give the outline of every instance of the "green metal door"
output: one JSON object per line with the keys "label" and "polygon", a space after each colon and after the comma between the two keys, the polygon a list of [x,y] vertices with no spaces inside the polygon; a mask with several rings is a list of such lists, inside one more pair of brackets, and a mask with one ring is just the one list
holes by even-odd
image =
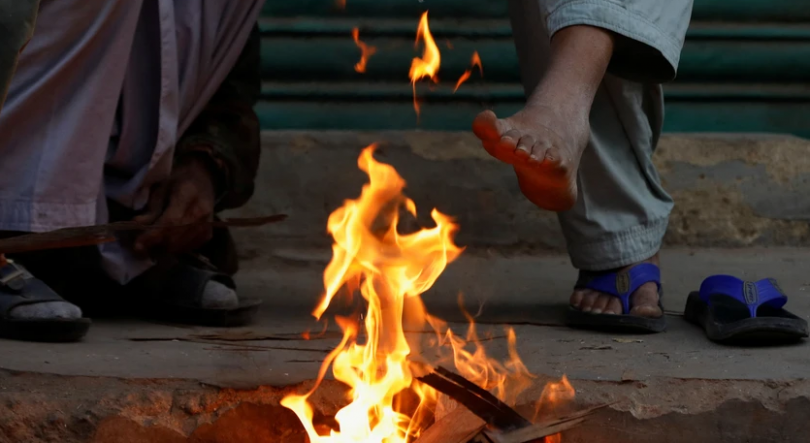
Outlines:
{"label": "green metal door", "polygon": [[[475,114],[487,107],[506,114],[519,108],[524,98],[507,13],[507,0],[347,0],[343,9],[333,0],[267,0],[261,24],[263,35],[263,101],[257,106],[263,126],[268,129],[337,129],[370,130],[393,129],[468,130]],[[678,80],[666,86],[667,109],[665,129],[672,132],[778,132],[810,137],[810,4],[807,0],[695,0],[693,20],[682,56]],[[425,84],[418,87],[423,112],[418,120],[413,108],[411,83],[408,74],[412,58],[421,54],[413,47],[419,16],[429,9],[430,28],[442,53],[441,83],[432,88]],[[378,50],[370,59],[365,74],[354,71],[361,54],[352,37],[352,28],[359,28],[360,39]],[[473,51],[479,52],[484,68],[484,79],[476,73],[454,94],[455,80],[468,68]]]}

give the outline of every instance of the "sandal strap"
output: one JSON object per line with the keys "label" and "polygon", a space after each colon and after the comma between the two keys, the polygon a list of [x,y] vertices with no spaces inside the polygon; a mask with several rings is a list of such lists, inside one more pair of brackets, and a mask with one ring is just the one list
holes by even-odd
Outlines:
{"label": "sandal strap", "polygon": [[18,265],[12,260],[6,260],[6,261],[4,266],[0,267],[0,290],[6,291],[12,293],[17,294],[21,293],[25,286],[26,280],[30,275],[25,269]]}
{"label": "sandal strap", "polygon": [[575,289],[591,289],[616,298],[621,302],[624,316],[630,312],[630,296],[642,285],[649,282],[653,282],[657,285],[660,299],[661,293],[661,280],[659,267],[651,263],[640,263],[630,268],[619,272],[611,271],[598,272],[588,271],[580,271],[578,279],[575,285]]}
{"label": "sandal strap", "polygon": [[15,263],[11,260],[7,260],[5,265],[0,268],[0,319],[7,317],[9,312],[14,308],[19,306],[47,302],[66,301],[43,282],[32,275],[23,267]]}

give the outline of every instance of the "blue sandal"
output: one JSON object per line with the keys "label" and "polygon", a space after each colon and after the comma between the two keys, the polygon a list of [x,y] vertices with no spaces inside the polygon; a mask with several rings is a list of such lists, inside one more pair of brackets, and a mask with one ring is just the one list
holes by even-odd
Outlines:
{"label": "blue sandal", "polygon": [[783,309],[788,299],[774,279],[764,279],[756,282],[744,281],[736,277],[725,275],[716,275],[707,278],[702,282],[700,290],[689,295],[684,314],[688,321],[703,327],[708,338],[719,342],[732,341],[736,342],[753,341],[759,342],[794,341],[808,337],[808,325],[806,321]]}
{"label": "blue sandal", "polygon": [[582,328],[629,332],[663,332],[666,328],[666,319],[663,314],[659,317],[652,318],[629,315],[630,309],[630,296],[642,285],[649,282],[655,282],[658,287],[659,299],[659,306],[663,312],[663,307],[661,303],[662,292],[660,280],[660,269],[655,264],[647,263],[640,263],[624,271],[618,272],[601,272],[581,271],[574,289],[591,289],[618,298],[622,304],[622,315],[604,314],[594,314],[570,307],[567,312],[567,322],[569,326]]}

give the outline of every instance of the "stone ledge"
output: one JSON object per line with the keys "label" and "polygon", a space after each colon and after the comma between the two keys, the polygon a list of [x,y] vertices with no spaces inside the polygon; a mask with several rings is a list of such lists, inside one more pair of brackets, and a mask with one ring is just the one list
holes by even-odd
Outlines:
{"label": "stone ledge", "polygon": [[[506,251],[563,250],[565,245],[554,214],[537,209],[521,195],[511,169],[490,158],[480,147],[472,134],[464,132],[321,132],[276,131],[264,133],[262,161],[255,196],[248,206],[237,211],[241,216],[281,212],[291,214],[289,221],[263,230],[237,232],[245,254],[250,255],[270,244],[292,247],[324,247],[331,243],[324,229],[328,214],[346,199],[356,197],[366,177],[356,167],[356,158],[363,147],[375,142],[380,144],[378,159],[394,165],[408,182],[407,192],[420,209],[420,221],[425,222],[430,208],[435,207],[457,218],[461,226],[458,241],[473,248],[494,248]],[[666,245],[695,247],[810,246],[810,182],[810,141],[790,136],[693,134],[688,135],[670,134],[663,137],[655,159],[665,185],[677,201],[665,240]]]}
{"label": "stone ledge", "polygon": [[[67,443],[306,443],[303,430],[294,414],[278,403],[289,391],[308,389],[311,383],[287,388],[264,387],[248,390],[223,389],[184,380],[128,380],[99,377],[72,377],[2,371],[0,375],[0,442],[47,443],[56,441]],[[600,412],[584,425],[565,434],[564,441],[571,443],[588,443],[598,441],[618,441],[630,443],[735,443],[741,441],[752,443],[797,443],[806,441],[805,420],[810,401],[810,384],[806,381],[794,382],[711,381],[705,380],[658,379],[641,382],[630,380],[624,382],[572,381],[578,390],[576,404],[582,406],[611,402],[616,404]],[[318,422],[335,413],[342,404],[346,390],[335,382],[326,381],[312,399]],[[524,395],[519,408],[525,414],[532,415],[531,400],[540,396],[537,388]]]}

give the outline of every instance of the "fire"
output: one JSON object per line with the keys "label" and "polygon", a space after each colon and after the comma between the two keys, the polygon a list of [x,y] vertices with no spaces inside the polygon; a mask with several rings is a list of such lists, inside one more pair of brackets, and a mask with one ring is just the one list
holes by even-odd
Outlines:
{"label": "fire", "polygon": [[359,30],[356,26],[352,31],[352,35],[355,43],[361,51],[361,58],[359,62],[354,67],[356,72],[360,73],[364,73],[366,70],[366,65],[369,58],[376,53],[376,47],[370,46],[359,40]]}
{"label": "fire", "polygon": [[467,80],[468,80],[471,75],[473,68],[477,66],[482,77],[483,75],[483,69],[481,61],[479,55],[476,50],[473,54],[471,61],[471,69],[465,70],[465,71],[458,80],[454,90],[454,94],[458,90],[461,85]]}
{"label": "fire", "polygon": [[[360,326],[345,319],[338,321],[344,332],[343,342],[326,358],[319,379],[331,363],[334,377],[351,387],[351,403],[339,411],[335,417],[340,426],[340,431],[333,430],[329,436],[318,436],[312,424],[312,411],[306,400],[309,395],[285,397],[282,404],[295,412],[304,425],[312,443],[405,443],[418,427],[410,417],[397,410],[394,397],[415,385],[408,357],[411,347],[405,337],[405,324],[417,327],[425,322],[425,312],[419,295],[431,287],[448,263],[457,258],[461,251],[452,241],[457,228],[450,218],[434,210],[432,214],[436,227],[403,236],[396,231],[400,207],[416,215],[416,207],[413,201],[403,196],[404,181],[392,167],[373,160],[373,144],[362,152],[357,165],[369,175],[369,184],[364,186],[359,199],[346,201],[344,206],[333,212],[328,219],[328,230],[334,238],[333,257],[324,274],[325,295],[313,313],[319,319],[341,287],[358,288],[368,305],[363,327],[367,340],[363,344],[356,342]],[[421,405],[435,400],[435,392],[423,386],[414,386]]]}
{"label": "fire", "polygon": [[[447,265],[458,257],[463,250],[452,241],[458,228],[451,218],[434,209],[430,214],[436,226],[401,235],[397,229],[401,209],[416,216],[416,204],[402,193],[406,183],[392,166],[377,162],[373,156],[375,145],[363,149],[357,165],[370,177],[359,198],[347,201],[328,217],[327,228],[334,240],[332,259],[325,270],[323,279],[325,291],[313,314],[319,320],[339,293],[351,294],[357,290],[366,301],[367,309],[361,323],[355,319],[335,317],[344,334],[341,343],[324,359],[314,388],[303,395],[288,395],[280,403],[298,415],[312,443],[410,443],[420,434],[437,402],[437,392],[416,380],[417,362],[424,362],[420,350],[422,334],[406,335],[406,331],[422,331],[429,325],[437,334],[437,350],[446,350],[459,373],[512,404],[534,377],[521,362],[516,350],[516,336],[512,329],[507,330],[509,358],[502,363],[488,357],[478,336],[472,316],[467,314],[470,324],[465,338],[455,336],[443,321],[427,314],[420,295],[430,289]],[[349,386],[349,403],[334,416],[340,428],[330,430],[328,435],[319,435],[313,423],[313,410],[307,399],[319,386],[330,366],[334,378]],[[403,401],[407,397],[416,398],[416,405]]]}
{"label": "fire", "polygon": [[416,95],[416,82],[426,77],[430,79],[435,83],[439,83],[437,75],[441,62],[441,55],[439,50],[430,31],[428,23],[428,13],[427,11],[422,14],[417,32],[415,44],[418,46],[420,39],[424,39],[424,49],[422,58],[416,57],[413,59],[409,74],[413,87],[413,92],[414,108],[418,117],[420,110]]}

